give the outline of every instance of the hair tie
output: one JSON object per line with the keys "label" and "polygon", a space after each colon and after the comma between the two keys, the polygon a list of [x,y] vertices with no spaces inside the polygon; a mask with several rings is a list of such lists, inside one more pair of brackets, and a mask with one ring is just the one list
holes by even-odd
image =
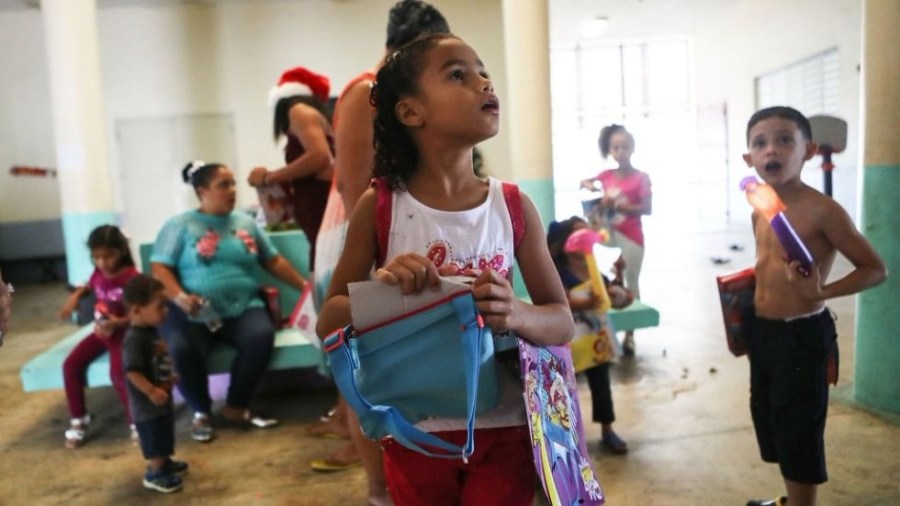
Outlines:
{"label": "hair tie", "polygon": [[195,173],[206,165],[206,162],[199,160],[195,160],[190,162],[189,167],[187,173],[188,178],[192,178],[193,174]]}

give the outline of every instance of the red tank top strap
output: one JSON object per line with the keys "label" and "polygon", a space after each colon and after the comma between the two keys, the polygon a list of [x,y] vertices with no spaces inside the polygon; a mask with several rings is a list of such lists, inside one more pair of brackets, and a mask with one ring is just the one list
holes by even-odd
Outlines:
{"label": "red tank top strap", "polygon": [[370,186],[375,187],[376,191],[375,220],[377,244],[378,248],[377,257],[377,266],[379,267],[385,264],[387,254],[392,212],[392,192],[386,179],[380,178],[372,178]]}
{"label": "red tank top strap", "polygon": [[515,183],[503,182],[502,185],[504,198],[510,215],[513,231],[514,248],[517,250],[522,240],[525,230],[525,219],[522,211],[520,189]]}

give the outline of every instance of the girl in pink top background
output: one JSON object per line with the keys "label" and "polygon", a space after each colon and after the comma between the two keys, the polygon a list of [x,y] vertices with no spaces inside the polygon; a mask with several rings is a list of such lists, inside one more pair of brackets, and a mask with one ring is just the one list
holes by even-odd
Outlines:
{"label": "girl in pink top background", "polygon": [[93,230],[89,236],[88,243],[95,269],[87,284],[79,287],[73,291],[60,310],[60,318],[69,318],[76,307],[80,298],[92,291],[96,299],[94,331],[77,344],[64,361],[63,366],[65,390],[71,418],[69,428],[65,432],[65,445],[69,448],[78,448],[84,443],[91,420],[91,415],[87,413],[84,394],[87,368],[93,360],[108,351],[110,376],[113,386],[121,400],[130,429],[132,442],[137,443],[137,434],[132,421],[127,398],[125,377],[122,367],[122,343],[129,321],[122,298],[125,283],[138,274],[125,236],[116,226],[104,225]]}
{"label": "girl in pink top background", "polygon": [[[652,213],[652,200],[651,183],[648,175],[632,166],[631,159],[635,145],[634,137],[621,125],[613,124],[602,128],[598,143],[604,160],[611,155],[618,168],[604,170],[594,177],[583,180],[580,186],[593,191],[599,190],[594,183],[599,181],[602,186],[603,196],[599,205],[606,217],[610,230],[610,240],[608,245],[621,248],[625,265],[624,274],[626,287],[633,292],[637,299],[641,298],[638,282],[644,255],[644,238],[641,217]],[[634,344],[633,331],[628,331],[623,344],[624,355],[634,355]]]}

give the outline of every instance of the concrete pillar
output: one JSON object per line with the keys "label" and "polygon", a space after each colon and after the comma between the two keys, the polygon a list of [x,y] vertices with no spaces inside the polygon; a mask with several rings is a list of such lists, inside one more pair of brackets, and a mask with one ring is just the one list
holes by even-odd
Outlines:
{"label": "concrete pillar", "polygon": [[511,167],[515,182],[533,199],[546,227],[554,216],[554,195],[552,165],[551,110],[550,85],[548,0],[503,0],[504,39],[506,56],[508,85],[506,97],[501,97],[502,112],[509,117],[510,157]]}
{"label": "concrete pillar", "polygon": [[91,258],[85,242],[90,232],[97,225],[116,223],[109,172],[104,109],[101,82],[95,0],[42,0],[41,5],[48,59],[53,115],[53,125],[60,189],[63,231],[65,239],[69,282],[75,284],[86,282],[92,270]]}
{"label": "concrete pillar", "polygon": [[900,38],[896,29],[896,22],[900,17],[900,3],[895,0],[865,0],[863,8],[862,81],[862,199],[861,231],[885,260],[889,271],[889,279],[880,286],[862,293],[857,300],[855,387],[855,397],[858,402],[879,410],[900,414],[900,383],[896,375],[900,361],[900,314],[896,309],[897,297],[900,292],[900,235],[898,229],[900,210],[900,147],[897,141],[897,133],[900,129],[900,53]]}

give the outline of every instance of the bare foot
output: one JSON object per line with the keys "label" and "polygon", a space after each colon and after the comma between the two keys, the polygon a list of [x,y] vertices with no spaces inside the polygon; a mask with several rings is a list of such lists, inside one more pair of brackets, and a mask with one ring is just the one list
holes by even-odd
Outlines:
{"label": "bare foot", "polygon": [[347,443],[330,454],[328,458],[333,461],[340,462],[355,462],[361,460],[355,447],[352,443]]}

